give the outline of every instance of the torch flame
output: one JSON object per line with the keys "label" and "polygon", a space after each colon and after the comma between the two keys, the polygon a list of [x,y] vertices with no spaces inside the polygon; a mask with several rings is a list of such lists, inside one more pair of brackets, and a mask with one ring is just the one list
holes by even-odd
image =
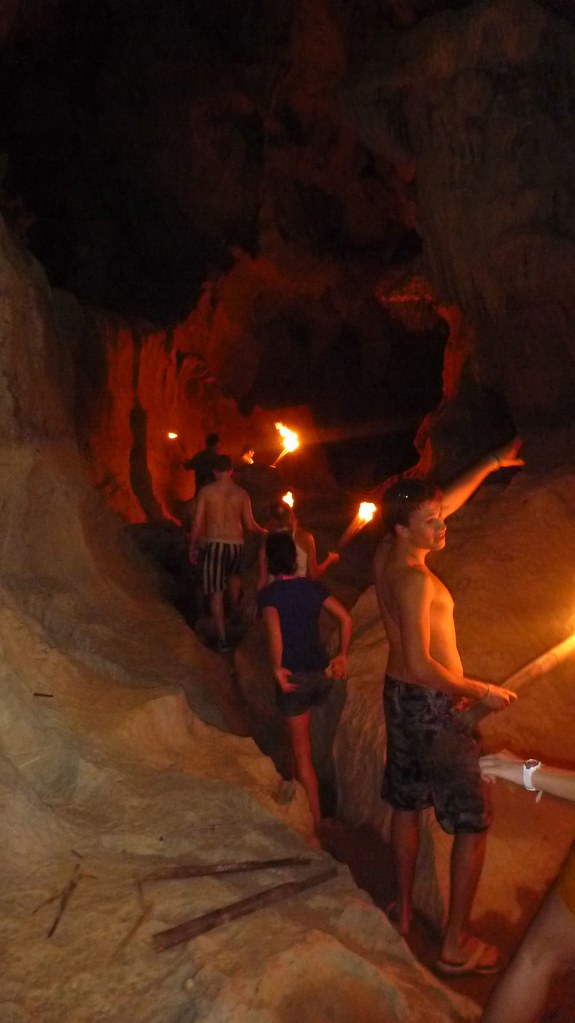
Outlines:
{"label": "torch flame", "polygon": [[292,509],[294,505],[294,500],[293,493],[290,491],[283,495],[282,500],[284,502]]}
{"label": "torch flame", "polygon": [[296,450],[299,445],[298,434],[288,428],[282,422],[276,422],[275,426],[279,433],[282,439],[284,452],[291,452]]}
{"label": "torch flame", "polygon": [[366,502],[361,502],[358,513],[358,518],[362,523],[366,523],[371,521],[376,511],[376,505],[372,503]]}
{"label": "torch flame", "polygon": [[168,434],[168,438],[174,440],[172,439],[177,439],[178,435],[177,433],[169,431]]}

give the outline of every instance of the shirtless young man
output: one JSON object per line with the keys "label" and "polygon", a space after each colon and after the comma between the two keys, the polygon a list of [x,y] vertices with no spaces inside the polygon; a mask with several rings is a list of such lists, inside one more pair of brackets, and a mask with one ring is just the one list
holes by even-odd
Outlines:
{"label": "shirtless young man", "polygon": [[[437,968],[448,976],[466,972],[491,972],[497,969],[497,950],[474,938],[469,931],[471,910],[484,859],[486,832],[490,822],[478,765],[479,747],[473,737],[456,728],[456,705],[462,700],[483,702],[491,711],[503,710],[516,696],[506,689],[465,677],[456,642],[453,599],[444,584],[426,565],[427,555],[445,547],[445,518],[456,511],[491,472],[499,468],[524,464],[517,456],[519,441],[493,452],[442,493],[424,480],[408,479],[394,483],[382,496],[383,523],[394,538],[388,554],[383,544],[377,549],[374,567],[376,592],[390,647],[384,691],[387,738],[387,756],[383,794],[393,808],[391,839],[398,892],[397,927],[404,936],[409,932],[412,913],[412,892],[418,847],[420,810],[433,805],[441,827],[454,836],[451,863],[451,887],[448,917]],[[431,753],[436,738],[448,731],[458,749],[458,758],[448,779],[437,775]]]}
{"label": "shirtless young man", "polygon": [[205,485],[200,492],[190,538],[190,560],[193,565],[198,564],[200,556],[199,538],[204,536],[203,588],[210,601],[210,611],[215,621],[220,651],[227,649],[225,626],[224,601],[224,590],[229,587],[232,607],[238,610],[241,586],[240,567],[244,535],[244,529],[265,535],[267,531],[259,526],[253,516],[250,499],[246,491],[234,483],[231,477],[233,472],[231,459],[226,455],[219,455],[214,468],[215,482]]}

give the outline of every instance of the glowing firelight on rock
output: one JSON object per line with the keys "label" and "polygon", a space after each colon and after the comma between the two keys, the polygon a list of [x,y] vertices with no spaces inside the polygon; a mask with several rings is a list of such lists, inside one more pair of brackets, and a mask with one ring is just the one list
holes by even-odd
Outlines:
{"label": "glowing firelight on rock", "polygon": [[290,491],[283,495],[282,500],[284,502],[292,509],[294,505],[294,500],[293,493]]}
{"label": "glowing firelight on rock", "polygon": [[167,437],[172,440],[178,438],[178,434],[174,432],[170,431],[169,430]]}
{"label": "glowing firelight on rock", "polygon": [[299,446],[299,439],[297,433],[291,430],[282,423],[278,422],[274,425],[282,439],[283,446],[281,451],[272,466],[276,466],[281,459],[287,454],[296,450]]}
{"label": "glowing firelight on rock", "polygon": [[337,544],[337,549],[341,549],[355,536],[357,532],[373,519],[376,509],[376,505],[369,502],[361,502],[358,511],[340,538]]}

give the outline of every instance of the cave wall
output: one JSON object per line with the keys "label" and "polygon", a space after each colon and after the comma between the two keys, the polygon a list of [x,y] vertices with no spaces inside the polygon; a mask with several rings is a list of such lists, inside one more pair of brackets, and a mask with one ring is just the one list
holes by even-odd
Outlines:
{"label": "cave wall", "polygon": [[[398,36],[383,37],[349,83],[347,101],[368,143],[395,157],[398,165],[413,166],[417,184],[417,226],[423,240],[425,267],[437,305],[459,307],[467,321],[474,343],[466,363],[457,400],[462,409],[477,387],[502,396],[519,431],[528,438],[530,453],[541,463],[568,461],[571,456],[574,367],[573,332],[575,312],[572,283],[574,272],[574,184],[573,79],[575,36],[571,19],[534,0],[477,0],[458,11],[445,11],[423,20]],[[473,425],[468,424],[467,433],[472,439]],[[460,428],[466,425],[463,411]]]}
{"label": "cave wall", "polygon": [[0,1019],[23,1023],[95,1022],[176,1023],[187,1016],[206,1023],[298,1023],[305,1009],[309,1017],[347,1023],[358,1010],[366,1023],[376,1020],[457,1023],[477,1019],[477,1006],[449,992],[416,961],[382,913],[356,888],[346,867],[334,864],[329,880],[286,902],[218,928],[159,956],[153,936],[170,926],[294,879],[292,868],[159,882],[150,876],[183,862],[205,864],[304,857],[295,875],[320,873],[333,861],[309,848],[313,819],[300,785],[283,781],[247,734],[246,710],[221,657],[204,650],[178,614],[159,597],[147,570],[126,541],[125,532],[92,486],[73,434],[75,394],[72,349],[56,328],[66,306],[69,325],[82,311],[60,295],[55,316],[50,288],[41,267],[10,237],[0,218],[0,444],[3,541],[0,552],[0,799],[3,821],[0,938],[3,950]]}
{"label": "cave wall", "polygon": [[[352,58],[381,23],[386,11],[366,0],[352,10],[342,0],[242,5],[194,3],[93,0],[82,7],[61,1],[46,9],[22,0],[0,52],[0,78],[5,92],[4,177],[0,203],[13,229],[41,260],[53,285],[75,295],[82,304],[107,310],[104,326],[61,324],[76,351],[82,384],[80,437],[91,436],[96,480],[110,492],[127,472],[116,463],[134,448],[132,434],[154,431],[173,409],[175,388],[183,387],[191,399],[185,418],[194,423],[192,449],[198,448],[205,423],[226,425],[225,399],[235,399],[250,431],[259,432],[257,408],[309,407],[317,429],[363,439],[370,470],[358,482],[365,487],[413,458],[409,441],[423,415],[438,402],[445,323],[433,310],[424,325],[404,326],[378,298],[383,266],[396,281],[408,257],[418,250],[413,183],[387,157],[367,147],[342,113],[339,90]],[[131,517],[174,513],[186,481],[163,479],[168,452],[153,454],[148,465],[140,443],[133,454],[141,480],[138,494],[113,500]],[[141,393],[131,409],[132,425],[109,426],[111,393],[126,392],[131,371],[143,382],[147,360],[157,391],[157,416]],[[352,440],[340,466],[327,448],[332,467],[343,478],[353,473],[356,450]],[[168,368],[174,351],[187,365]],[[82,332],[81,351],[74,335]]]}

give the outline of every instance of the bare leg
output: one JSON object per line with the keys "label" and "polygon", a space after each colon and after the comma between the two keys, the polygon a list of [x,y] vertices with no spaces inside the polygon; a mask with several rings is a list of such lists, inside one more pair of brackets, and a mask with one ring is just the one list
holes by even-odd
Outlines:
{"label": "bare leg", "polygon": [[210,611],[215,623],[218,637],[220,641],[225,643],[226,639],[225,626],[224,603],[224,596],[223,592],[210,593]]}
{"label": "bare leg", "polygon": [[410,928],[412,913],[412,895],[419,841],[419,813],[415,811],[406,811],[394,810],[391,825],[391,843],[396,882],[398,889],[398,902],[396,918],[393,922],[401,935],[406,936]]}
{"label": "bare leg", "polygon": [[555,976],[575,967],[575,915],[570,912],[556,893],[552,890],[545,899],[513,959],[491,994],[482,1019],[482,1023],[534,1023],[543,1015],[551,982]]}
{"label": "bare leg", "polygon": [[310,712],[306,711],[302,714],[286,719],[294,756],[296,776],[302,785],[307,795],[317,830],[320,824],[321,814],[317,779],[312,761],[310,731]]}
{"label": "bare leg", "polygon": [[[466,833],[457,834],[454,839],[451,858],[451,884],[448,920],[441,952],[441,959],[454,964],[465,962],[477,945],[477,940],[472,938],[470,931],[470,919],[473,902],[484,862],[487,832],[478,834]],[[498,952],[494,949],[487,949],[479,964],[484,967],[495,964]]]}

